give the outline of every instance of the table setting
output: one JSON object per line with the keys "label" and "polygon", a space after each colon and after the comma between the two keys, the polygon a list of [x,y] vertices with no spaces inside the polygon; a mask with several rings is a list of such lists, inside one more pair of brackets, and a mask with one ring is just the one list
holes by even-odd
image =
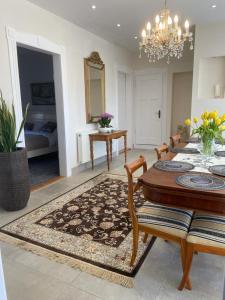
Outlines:
{"label": "table setting", "polygon": [[[224,122],[225,124],[225,115],[219,117],[218,112],[204,112],[201,117],[202,123],[198,126],[198,118],[193,119],[194,127],[190,119],[185,119],[185,125],[192,127],[192,134],[198,135],[196,140],[185,145],[185,147],[170,148],[170,152],[177,154],[172,160],[166,161],[159,161],[153,166],[158,169],[167,172],[179,172],[186,173],[176,177],[176,184],[192,189],[203,190],[214,190],[225,189],[225,148],[224,141],[222,133],[225,129]],[[214,175],[216,175],[224,178],[219,178]]]}

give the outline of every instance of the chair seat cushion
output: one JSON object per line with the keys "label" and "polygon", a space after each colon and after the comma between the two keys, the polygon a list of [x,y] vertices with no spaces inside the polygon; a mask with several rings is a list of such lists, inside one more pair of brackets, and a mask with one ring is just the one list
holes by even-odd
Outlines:
{"label": "chair seat cushion", "polygon": [[138,223],[147,227],[166,233],[182,238],[186,238],[191,221],[193,213],[192,211],[162,205],[154,204],[150,202],[146,202],[138,211],[137,214],[138,219]]}
{"label": "chair seat cushion", "polygon": [[214,215],[202,212],[197,212],[194,216],[192,221],[187,239],[188,242],[197,244],[210,246],[222,248],[225,248],[225,217],[223,216],[218,215]]}

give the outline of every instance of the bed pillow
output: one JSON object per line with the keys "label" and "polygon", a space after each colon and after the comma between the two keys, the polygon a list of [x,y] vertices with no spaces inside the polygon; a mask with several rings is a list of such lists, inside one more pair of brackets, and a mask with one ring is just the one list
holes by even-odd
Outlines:
{"label": "bed pillow", "polygon": [[34,124],[30,122],[26,122],[24,126],[24,129],[27,130],[32,131],[34,127]]}
{"label": "bed pillow", "polygon": [[46,123],[45,123],[41,129],[39,130],[42,132],[53,133],[57,127],[57,124],[54,122],[50,122],[50,121]]}

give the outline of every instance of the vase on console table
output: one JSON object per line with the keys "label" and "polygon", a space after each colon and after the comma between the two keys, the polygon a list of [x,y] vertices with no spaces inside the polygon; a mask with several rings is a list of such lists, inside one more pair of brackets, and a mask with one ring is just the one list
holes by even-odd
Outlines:
{"label": "vase on console table", "polygon": [[98,129],[100,133],[111,133],[112,131],[112,127],[99,127],[99,129]]}
{"label": "vase on console table", "polygon": [[114,129],[110,124],[113,117],[114,116],[108,113],[102,113],[100,117],[98,122],[99,124],[99,132],[102,133],[111,133]]}

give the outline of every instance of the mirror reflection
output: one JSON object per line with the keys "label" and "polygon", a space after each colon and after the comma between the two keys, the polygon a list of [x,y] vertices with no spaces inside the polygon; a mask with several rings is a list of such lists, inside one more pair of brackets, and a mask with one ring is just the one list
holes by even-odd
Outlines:
{"label": "mirror reflection", "polygon": [[98,118],[105,110],[105,66],[97,52],[93,52],[89,58],[85,58],[84,62],[85,72],[85,87],[86,105],[86,109],[87,123],[91,123],[96,122]]}

